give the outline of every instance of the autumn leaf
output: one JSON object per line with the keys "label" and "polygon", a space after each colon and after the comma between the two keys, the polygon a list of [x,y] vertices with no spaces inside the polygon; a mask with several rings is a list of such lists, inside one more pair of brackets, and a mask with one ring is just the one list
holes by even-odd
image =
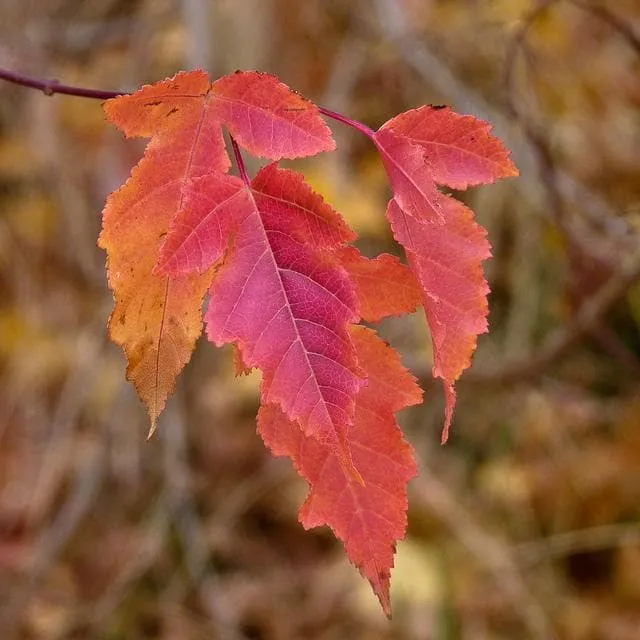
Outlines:
{"label": "autumn leaf", "polygon": [[491,183],[500,178],[511,177],[519,175],[511,160],[509,152],[501,141],[491,133],[491,124],[473,116],[456,114],[450,107],[435,108],[428,105],[403,113],[387,122],[380,130],[391,130],[395,138],[422,148],[433,182],[459,190],[463,190],[471,186]]}
{"label": "autumn leaf", "polygon": [[[358,303],[350,280],[331,255],[330,250],[352,239],[353,235],[339,215],[305,184],[300,174],[278,168],[272,164],[261,170],[251,184],[251,209],[235,233],[233,245],[211,289],[211,300],[206,315],[208,338],[217,344],[237,343],[244,368],[259,367],[263,372],[262,403],[278,404],[290,419],[297,421],[305,434],[318,440],[339,456],[344,464],[355,474],[347,444],[347,432],[353,420],[356,394],[362,383],[355,353],[348,330],[350,324],[358,321]],[[188,199],[191,205],[200,198],[209,198],[211,177],[194,183]]]}
{"label": "autumn leaf", "polygon": [[[238,178],[225,175],[230,166],[220,125],[225,124],[240,141],[256,153],[276,158],[306,156],[334,147],[333,138],[315,106],[266,73],[240,72],[211,83],[206,73],[194,70],[105,102],[106,117],[128,136],[151,137],[151,143],[126,184],[109,197],[103,215],[103,228],[98,245],[107,250],[109,282],[116,304],[109,325],[111,338],[124,349],[128,362],[127,374],[147,406],[153,429],[180,372],[189,359],[202,328],[200,307],[213,278],[212,264],[222,257],[235,222],[244,217],[243,208],[249,206],[249,196]],[[195,179],[211,176],[210,188],[220,200],[203,221],[199,212],[185,209],[184,195]],[[196,253],[204,233],[207,237],[207,254]]]}
{"label": "autumn leaf", "polygon": [[330,130],[324,122],[316,105],[294,92],[272,75],[258,72],[237,72],[232,75],[225,76],[214,82],[212,88],[217,116],[229,129],[236,140],[251,153],[274,160],[307,156],[335,149],[335,144]]}
{"label": "autumn leaf", "polygon": [[258,415],[258,431],[274,455],[290,457],[298,471],[310,485],[309,494],[300,510],[299,519],[305,528],[328,525],[343,543],[348,557],[370,582],[386,614],[390,616],[391,610],[389,593],[390,575],[397,541],[405,537],[407,522],[407,482],[418,473],[412,449],[403,436],[395,421],[395,413],[405,407],[420,403],[422,394],[413,377],[400,363],[399,355],[381,340],[372,330],[362,327],[354,327],[352,333],[360,365],[367,377],[367,385],[362,387],[357,398],[354,426],[348,431],[348,440],[354,463],[365,483],[358,483],[347,473],[337,457],[317,440],[305,438],[296,424],[289,420],[275,405],[262,405]]}
{"label": "autumn leaf", "polygon": [[123,347],[128,360],[127,377],[134,385],[148,408],[152,431],[180,372],[188,361],[202,329],[200,306],[212,279],[212,272],[176,277],[153,274],[159,250],[173,217],[183,206],[183,188],[194,177],[227,171],[230,165],[219,125],[210,118],[209,80],[203,72],[180,73],[173,78],[142,89],[135,93],[108,101],[105,105],[106,117],[129,136],[151,137],[152,141],[126,184],[108,198],[103,214],[103,227],[98,244],[107,251],[109,284],[114,294],[115,306],[109,322],[111,340]]}
{"label": "autumn leaf", "polygon": [[440,192],[437,183],[460,189],[518,174],[503,143],[491,134],[489,124],[470,116],[460,116],[447,108],[422,107],[399,115],[385,123],[373,136],[392,184],[393,196],[386,212],[395,237],[405,248],[410,266],[422,287],[422,300],[430,327],[434,351],[433,375],[443,380],[446,403],[446,413],[442,441],[447,440],[456,400],[454,384],[470,363],[479,335],[487,330],[488,286],[482,271],[482,262],[491,255],[485,232],[474,220],[473,213],[460,202]]}
{"label": "autumn leaf", "polygon": [[423,291],[423,304],[431,332],[434,352],[433,376],[443,379],[446,403],[446,414],[442,440],[446,441],[452,420],[456,397],[453,383],[470,364],[471,357],[476,347],[477,336],[487,330],[488,294],[489,288],[484,277],[481,264],[491,254],[485,230],[474,222],[472,212],[456,199],[442,195],[443,209],[447,216],[447,224],[437,226],[424,224],[405,214],[394,199],[390,201],[387,212],[395,236],[405,247],[411,267],[418,277]]}
{"label": "autumn leaf", "polygon": [[416,278],[408,267],[402,264],[398,258],[389,254],[382,254],[373,259],[366,258],[355,247],[346,247],[339,251],[339,260],[354,284],[360,304],[360,314],[362,319],[369,322],[377,322],[385,317],[396,315],[401,315],[415,311],[421,303],[421,290]]}
{"label": "autumn leaf", "polygon": [[203,176],[183,186],[183,208],[174,218],[162,247],[156,270],[159,273],[178,275],[192,273],[201,273],[208,269],[224,255],[231,237],[243,219],[250,213],[252,206],[251,195],[240,178],[224,174],[212,174],[205,177],[205,184],[193,184],[202,181]]}
{"label": "autumn leaf", "polygon": [[[128,136],[151,137],[144,156],[125,185],[107,199],[99,243],[107,250],[109,282],[116,302],[109,326],[112,339],[123,347],[128,359],[127,373],[148,408],[153,427],[202,330],[201,308],[207,290],[211,296],[205,314],[207,338],[218,346],[231,343],[238,375],[257,367],[263,372],[258,428],[273,454],[289,456],[311,488],[299,516],[305,528],[327,524],[343,542],[349,558],[369,580],[386,613],[390,615],[389,582],[396,542],[406,533],[406,484],[417,471],[412,451],[396,425],[395,412],[420,401],[422,393],[396,353],[372,331],[356,324],[414,311],[423,304],[434,344],[434,375],[443,379],[447,401],[444,440],[456,405],[454,383],[469,364],[479,334],[487,330],[487,287],[481,263],[491,254],[485,233],[466,206],[439,190],[439,185],[462,188],[515,174],[507,152],[482,121],[444,109],[420,108],[395,117],[375,133],[363,125],[355,126],[374,138],[394,191],[386,213],[395,237],[406,249],[408,266],[387,253],[370,260],[351,245],[356,236],[340,215],[306,184],[303,175],[269,163],[250,182],[238,147],[271,159],[302,157],[334,148],[334,142],[321,114],[356,124],[297,95],[272,75],[241,71],[211,83],[204,73],[195,70],[106,102],[106,116]],[[231,176],[222,127],[230,131],[239,177]]]}
{"label": "autumn leaf", "polygon": [[437,188],[430,165],[425,153],[419,146],[404,138],[397,136],[392,132],[381,128],[373,137],[380,153],[393,190],[394,197],[406,213],[419,221],[443,224],[445,220],[441,204],[440,193]]}

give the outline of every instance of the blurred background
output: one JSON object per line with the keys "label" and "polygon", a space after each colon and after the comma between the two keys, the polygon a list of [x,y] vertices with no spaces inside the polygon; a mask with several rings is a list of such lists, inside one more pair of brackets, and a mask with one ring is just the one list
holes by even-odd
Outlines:
{"label": "blurred background", "polygon": [[[0,82],[0,639],[103,639],[512,639],[631,640],[640,638],[640,150],[639,5],[633,0],[353,0],[47,0],[0,0],[0,67],[90,88],[130,90],[189,68],[204,67],[214,77],[248,67],[269,71],[317,103],[377,127],[396,113],[426,103],[443,104],[490,121],[511,150],[522,177],[461,195],[488,230],[495,257],[485,264],[492,289],[489,334],[481,338],[474,365],[458,385],[459,402],[449,445],[439,446],[444,406],[440,384],[430,380],[431,346],[422,313],[384,323],[380,330],[422,379],[426,404],[403,413],[400,420],[420,460],[420,477],[410,484],[409,536],[399,547],[392,583],[393,621],[387,622],[370,590],[327,529],[305,532],[295,518],[307,488],[287,462],[270,458],[255,431],[259,378],[234,379],[231,353],[201,341],[150,443],[145,410],[124,377],[124,355],[107,340],[106,323],[112,304],[104,273],[105,255],[96,246],[104,200],[126,177],[144,148],[106,125],[99,101],[55,96]],[[383,219],[388,190],[379,159],[368,139],[332,122],[339,151],[296,164],[360,234],[360,246],[368,255],[397,250]]]}

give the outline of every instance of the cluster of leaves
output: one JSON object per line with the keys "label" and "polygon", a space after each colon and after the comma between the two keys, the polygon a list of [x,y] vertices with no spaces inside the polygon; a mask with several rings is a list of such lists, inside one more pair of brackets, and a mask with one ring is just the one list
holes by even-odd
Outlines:
{"label": "cluster of leaves", "polygon": [[[299,517],[305,528],[328,524],[343,543],[348,556],[372,585],[386,613],[390,614],[389,583],[396,541],[406,534],[407,482],[417,473],[412,450],[396,424],[396,412],[421,400],[421,390],[396,353],[373,330],[359,324],[414,311],[420,304],[425,308],[434,346],[434,375],[443,380],[446,398],[445,440],[455,405],[454,383],[469,363],[479,334],[487,330],[487,286],[480,263],[491,254],[486,235],[465,205],[440,191],[438,185],[460,189],[517,174],[505,148],[485,122],[441,108],[425,106],[396,116],[376,131],[340,116],[370,137],[379,150],[393,190],[386,213],[395,237],[406,249],[408,267],[387,253],[368,260],[352,244],[357,237],[338,213],[308,186],[301,174],[278,167],[279,159],[310,156],[336,147],[322,115],[339,116],[315,106],[270,75],[243,71],[211,82],[203,71],[184,73],[105,103],[106,116],[128,136],[152,138],[127,183],[107,199],[99,244],[108,252],[108,277],[116,302],[109,326],[112,339],[124,348],[128,361],[127,375],[148,407],[153,428],[203,329],[202,306],[207,293],[210,299],[204,315],[207,337],[217,345],[234,344],[238,374],[256,367],[263,373],[257,429],[274,455],[288,456],[311,487]],[[252,154],[272,160],[251,180],[247,177],[238,145]],[[239,176],[228,174],[231,165],[223,137],[223,125],[231,135]]]}

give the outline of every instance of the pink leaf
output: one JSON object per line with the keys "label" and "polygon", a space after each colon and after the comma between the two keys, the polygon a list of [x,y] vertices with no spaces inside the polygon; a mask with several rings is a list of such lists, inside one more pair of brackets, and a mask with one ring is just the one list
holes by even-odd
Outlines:
{"label": "pink leaf", "polygon": [[355,352],[348,330],[350,324],[358,320],[357,301],[353,287],[346,273],[335,262],[328,249],[352,237],[336,213],[306,185],[300,175],[271,165],[258,174],[252,184],[253,209],[238,228],[233,247],[211,288],[212,299],[206,314],[208,338],[218,344],[237,342],[244,367],[258,367],[263,371],[262,402],[277,404],[303,431],[328,447],[357,478],[347,445],[347,433],[353,421],[356,394],[362,383],[359,377]]}
{"label": "pink leaf", "polygon": [[419,222],[404,212],[394,200],[390,201],[387,213],[395,236],[405,247],[411,267],[418,277],[423,293],[422,299],[432,336],[434,352],[433,375],[444,380],[447,407],[443,443],[447,438],[455,403],[454,383],[468,366],[476,345],[477,335],[486,332],[488,307],[486,296],[489,289],[483,274],[481,262],[490,256],[490,248],[486,238],[486,231],[474,221],[472,211],[455,199],[442,195],[442,206],[448,222],[444,225],[430,225]]}
{"label": "pink leaf", "polygon": [[378,148],[391,183],[394,196],[403,209],[411,216],[421,221],[442,224],[444,220],[440,200],[440,194],[434,181],[431,167],[422,148],[398,136],[392,131],[382,129],[374,134],[374,140]]}
{"label": "pink leaf", "polygon": [[222,257],[228,245],[231,235],[242,220],[251,212],[252,202],[249,191],[240,179],[226,174],[219,173],[205,176],[188,184],[183,188],[184,208],[174,219],[162,247],[157,271],[176,275],[194,272],[202,273]]}
{"label": "pink leaf", "polygon": [[324,122],[316,105],[294,92],[273,75],[253,71],[239,72],[223,77],[213,83],[212,90],[215,97],[215,108],[217,116],[229,129],[238,142],[253,154],[274,159],[303,157],[335,149],[335,144],[330,130]]}
{"label": "pink leaf", "polygon": [[390,131],[409,143],[418,145],[423,149],[434,181],[439,184],[462,190],[470,186],[491,183],[500,178],[516,176],[518,173],[509,156],[509,152],[500,139],[491,134],[491,125],[473,116],[456,114],[449,107],[439,108],[424,106],[398,115],[384,124],[381,130]]}
{"label": "pink leaf", "polygon": [[379,149],[392,186],[393,196],[387,211],[395,237],[406,249],[410,266],[417,277],[422,289],[423,303],[431,331],[434,349],[434,375],[443,379],[446,399],[446,416],[442,442],[447,439],[456,399],[454,383],[469,365],[476,346],[477,335],[486,331],[488,307],[486,296],[489,290],[480,265],[491,254],[484,230],[475,223],[472,212],[459,202],[439,192],[436,183],[462,188],[518,174],[508,152],[501,141],[489,133],[489,125],[470,116],[460,116],[445,108],[422,107],[399,115],[384,124],[372,137]]}

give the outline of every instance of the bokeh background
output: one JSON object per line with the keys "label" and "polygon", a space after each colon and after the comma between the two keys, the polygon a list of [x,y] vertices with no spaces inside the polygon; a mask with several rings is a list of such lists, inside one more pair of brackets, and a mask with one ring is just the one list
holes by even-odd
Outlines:
{"label": "bokeh background", "polygon": [[[99,101],[55,96],[0,82],[0,639],[19,639],[432,639],[640,639],[640,216],[639,5],[633,0],[352,0],[46,0],[0,0],[0,67],[93,88],[130,90],[188,68],[205,67],[214,78],[239,68],[268,70],[311,99],[376,127],[399,111],[430,102],[488,119],[510,147],[522,177],[462,195],[489,231],[495,257],[485,264],[491,286],[491,333],[481,338],[474,365],[459,384],[459,403],[450,443],[438,445],[444,409],[440,385],[430,380],[431,346],[422,314],[386,322],[380,329],[424,382],[425,405],[402,413],[402,424],[420,459],[420,477],[410,484],[409,537],[400,545],[392,581],[393,621],[386,621],[372,593],[327,530],[303,531],[295,516],[307,489],[286,461],[271,459],[255,432],[258,377],[234,379],[231,353],[201,341],[151,442],[146,442],[147,416],[124,375],[124,356],[107,340],[106,323],[113,302],[105,282],[105,256],[96,246],[104,197],[124,180],[144,147],[106,125]],[[360,247],[370,255],[396,249],[383,218],[389,189],[370,141],[340,125],[332,125],[340,150],[296,165],[360,233]]]}

